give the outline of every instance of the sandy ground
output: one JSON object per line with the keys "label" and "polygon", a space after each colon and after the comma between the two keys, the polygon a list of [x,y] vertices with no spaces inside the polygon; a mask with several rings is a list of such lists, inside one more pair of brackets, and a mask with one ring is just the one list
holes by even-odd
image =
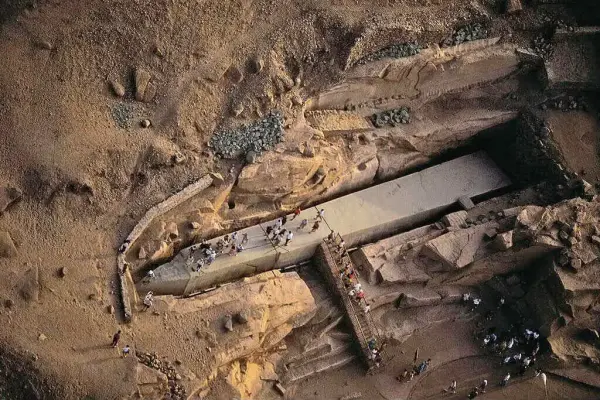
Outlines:
{"label": "sandy ground", "polygon": [[[355,34],[367,26],[390,25],[400,20],[408,32],[448,32],[453,25],[482,15],[491,2],[478,3],[467,0],[389,2],[374,4],[370,1],[325,3],[321,1],[221,0],[138,0],[76,1],[50,0],[33,4],[0,26],[0,147],[0,184],[20,187],[25,199],[0,217],[0,230],[8,231],[16,243],[18,256],[0,260],[0,299],[14,301],[13,307],[0,309],[0,339],[3,346],[28,351],[34,367],[50,380],[48,398],[73,399],[89,395],[97,399],[118,399],[131,394],[134,358],[123,360],[108,346],[112,334],[119,328],[124,330],[122,342],[174,358],[188,356],[201,370],[205,357],[190,353],[187,339],[199,321],[172,320],[145,313],[133,325],[121,326],[106,307],[115,304],[115,255],[119,244],[146,210],[209,170],[225,172],[228,167],[206,153],[206,142],[216,127],[243,121],[282,104],[268,102],[264,92],[273,88],[278,69],[303,77],[306,97],[339,78],[345,54]],[[235,84],[223,76],[230,65],[244,70],[249,59],[258,56],[280,60],[280,66],[269,66],[268,71]],[[149,70],[158,93],[149,104],[133,100],[132,71],[139,66]],[[344,370],[326,376],[328,389],[349,380],[366,385],[362,391],[378,396],[377,381],[360,379]],[[152,165],[148,159],[149,149],[164,151],[168,160],[174,148],[188,157],[184,166]],[[40,288],[37,298],[23,299],[22,290],[28,283],[27,272],[38,268]],[[230,119],[231,104],[247,98],[254,111],[237,120]],[[117,78],[126,88],[125,98],[116,98],[111,92],[107,81]],[[138,125],[143,118],[150,118],[153,127],[144,130]],[[57,277],[57,270],[67,267],[66,277]],[[398,372],[390,367],[388,378]],[[430,349],[433,359],[440,350]],[[324,399],[325,390],[316,389]]]}

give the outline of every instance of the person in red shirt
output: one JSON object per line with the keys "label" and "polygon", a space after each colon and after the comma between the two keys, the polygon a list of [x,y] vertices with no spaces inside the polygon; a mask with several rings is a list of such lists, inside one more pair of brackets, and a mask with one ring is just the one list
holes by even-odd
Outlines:
{"label": "person in red shirt", "polygon": [[301,210],[298,206],[294,211],[291,220],[293,220],[298,216],[300,215],[301,211]]}

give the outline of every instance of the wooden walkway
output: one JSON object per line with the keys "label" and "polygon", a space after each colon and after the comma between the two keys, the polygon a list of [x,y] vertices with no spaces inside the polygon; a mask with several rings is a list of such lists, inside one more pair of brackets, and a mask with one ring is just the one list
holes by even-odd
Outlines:
{"label": "wooden walkway", "polygon": [[325,276],[328,283],[332,288],[338,297],[349,320],[352,329],[352,333],[355,337],[356,341],[360,348],[362,358],[370,370],[376,367],[368,343],[373,340],[379,345],[381,344],[378,333],[369,312],[365,312],[363,308],[356,300],[351,298],[342,280],[341,275],[345,267],[349,265],[356,271],[356,269],[347,253],[340,254],[337,247],[342,238],[338,235],[333,241],[325,241],[319,248],[317,252],[318,262],[321,271]]}

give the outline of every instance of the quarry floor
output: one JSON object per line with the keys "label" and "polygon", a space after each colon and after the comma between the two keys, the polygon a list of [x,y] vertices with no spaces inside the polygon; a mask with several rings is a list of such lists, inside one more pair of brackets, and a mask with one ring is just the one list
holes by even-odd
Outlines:
{"label": "quarry floor", "polygon": [[[382,400],[465,399],[472,388],[480,384],[483,378],[488,380],[488,390],[476,398],[495,400],[506,399],[524,399],[533,400],[552,399],[588,400],[600,398],[600,390],[549,375],[547,398],[541,378],[535,378],[532,370],[528,371],[524,378],[516,379],[503,389],[497,386],[507,370],[515,377],[515,368],[509,369],[500,366],[500,358],[483,352],[473,337],[478,318],[468,321],[458,321],[441,324],[418,332],[405,342],[399,345],[390,344],[385,350],[389,358],[374,376],[365,376],[364,368],[357,362],[337,370],[328,372],[299,383],[298,388],[293,398],[305,400],[313,399],[332,400],[354,393],[360,392],[364,399]],[[413,382],[398,382],[395,378],[405,370],[412,367],[414,355],[418,348],[419,360],[432,359],[431,365],[424,375],[414,377]],[[453,395],[443,393],[453,379],[457,380],[457,393]]]}

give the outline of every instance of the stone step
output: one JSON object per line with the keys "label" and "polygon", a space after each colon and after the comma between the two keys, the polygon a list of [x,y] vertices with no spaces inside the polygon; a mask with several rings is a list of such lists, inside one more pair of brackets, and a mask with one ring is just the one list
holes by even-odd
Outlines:
{"label": "stone step", "polygon": [[327,320],[334,320],[338,318],[343,315],[339,307],[334,303],[333,299],[329,298],[328,299],[317,304],[317,311],[314,317],[310,321],[309,325],[315,325],[323,322]]}
{"label": "stone step", "polygon": [[297,368],[289,369],[286,375],[286,381],[290,383],[307,378],[313,375],[344,366],[356,359],[356,355],[349,351],[344,351],[333,356],[320,359],[314,361],[303,365]]}
{"label": "stone step", "polygon": [[312,351],[308,351],[304,354],[298,357],[298,359],[288,364],[288,368],[298,368],[308,364],[317,362],[317,361],[333,357],[341,353],[349,351],[352,345],[352,342],[345,342],[328,337],[326,337],[324,342],[319,341],[319,346],[314,347]]}

